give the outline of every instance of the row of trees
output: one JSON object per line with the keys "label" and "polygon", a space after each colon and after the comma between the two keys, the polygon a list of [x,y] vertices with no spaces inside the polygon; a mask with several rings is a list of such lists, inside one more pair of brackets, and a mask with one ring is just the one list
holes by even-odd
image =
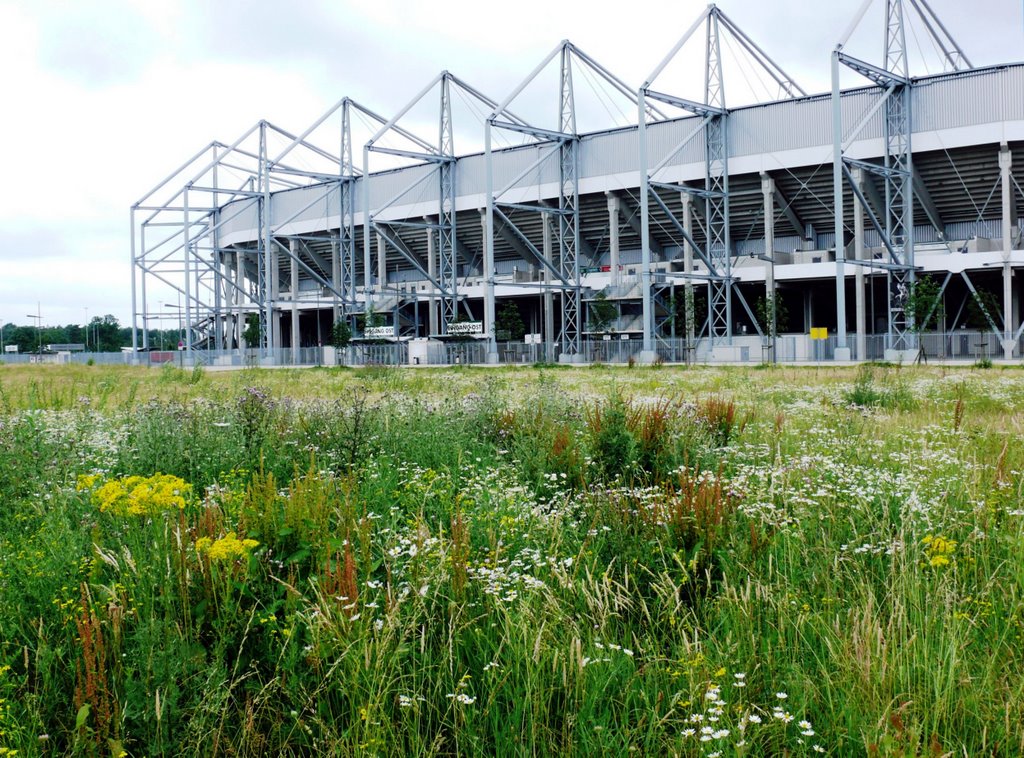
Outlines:
{"label": "row of trees", "polygon": [[[116,317],[109,315],[95,317],[86,325],[46,326],[38,327],[34,324],[20,325],[10,322],[0,327],[0,339],[4,346],[17,345],[19,353],[34,353],[39,351],[40,345],[45,352],[48,345],[67,344],[83,344],[92,352],[115,352],[132,345],[132,331],[130,327],[122,327]],[[161,330],[149,330],[149,345],[156,348],[176,349],[181,335],[177,329]]]}

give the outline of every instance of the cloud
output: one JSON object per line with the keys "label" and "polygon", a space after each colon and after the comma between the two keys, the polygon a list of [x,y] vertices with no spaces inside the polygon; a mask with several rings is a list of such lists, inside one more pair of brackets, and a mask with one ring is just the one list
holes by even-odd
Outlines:
{"label": "cloud", "polygon": [[41,67],[69,80],[78,82],[92,89],[136,79],[142,75],[147,64],[162,46],[162,35],[147,16],[126,0],[107,0],[101,3],[82,2],[70,3],[38,2],[29,6],[38,26],[46,31],[37,37],[37,54]]}

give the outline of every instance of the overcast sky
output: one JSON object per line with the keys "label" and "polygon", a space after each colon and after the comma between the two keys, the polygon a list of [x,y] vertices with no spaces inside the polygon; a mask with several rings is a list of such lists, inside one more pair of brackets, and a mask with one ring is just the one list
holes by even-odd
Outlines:
{"label": "overcast sky", "polygon": [[[85,323],[87,317],[110,313],[130,325],[129,206],[213,138],[228,143],[261,118],[298,133],[343,96],[349,96],[386,117],[392,116],[445,68],[496,100],[503,100],[561,39],[568,39],[635,89],[707,6],[690,0],[490,3],[464,0],[435,3],[412,0],[333,1],[221,0],[0,0],[0,72],[2,168],[0,172],[0,322],[29,323],[39,301],[45,324]],[[829,89],[828,54],[852,20],[862,0],[722,0],[717,5],[780,64],[809,93]],[[976,66],[1024,60],[1023,0],[931,0],[933,7]],[[883,0],[876,0],[846,50],[881,64]],[[907,37],[915,75],[940,72],[934,51],[920,26]],[[678,69],[658,79],[658,89],[692,97]],[[727,95],[757,84],[757,76],[740,72],[726,83]]]}

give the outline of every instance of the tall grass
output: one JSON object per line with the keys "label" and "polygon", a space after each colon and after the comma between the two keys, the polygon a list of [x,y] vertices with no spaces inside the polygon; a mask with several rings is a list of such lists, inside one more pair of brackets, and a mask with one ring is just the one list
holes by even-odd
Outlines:
{"label": "tall grass", "polygon": [[[901,374],[662,369],[486,372],[321,371],[232,375],[110,372],[0,376],[0,753],[91,755],[443,754],[846,755],[1018,754],[1024,751],[1021,685],[1024,491],[1020,377],[1012,373],[901,369]],[[102,387],[124,376],[138,383],[129,393]],[[892,394],[893,402],[863,402],[866,391]]]}

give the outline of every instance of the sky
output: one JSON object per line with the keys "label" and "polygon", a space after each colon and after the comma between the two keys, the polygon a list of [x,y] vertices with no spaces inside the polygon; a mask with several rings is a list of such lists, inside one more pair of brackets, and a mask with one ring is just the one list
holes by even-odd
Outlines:
{"label": "sky", "polygon": [[[448,70],[497,101],[503,101],[562,39],[568,39],[634,89],[644,81],[707,5],[693,0],[557,2],[521,0],[513,5],[461,0],[436,3],[419,0],[216,0],[0,0],[0,27],[5,33],[0,52],[0,144],[6,148],[0,171],[0,323],[30,324],[38,309],[45,325],[85,323],[94,316],[112,314],[124,325],[131,324],[129,207],[211,139],[229,143],[262,118],[298,134],[346,95],[389,119],[442,70]],[[810,94],[829,90],[829,54],[855,17],[862,0],[721,0],[717,5]],[[976,66],[1024,60],[1024,11],[1021,0],[931,0],[932,7]],[[874,0],[845,49],[852,54],[881,65],[884,0]],[[692,39],[675,65],[658,78],[658,89],[697,99],[691,58],[699,54]],[[913,74],[939,73],[942,69],[919,22],[907,38]],[[756,75],[740,66],[725,75],[729,105],[762,88]],[[605,104],[602,112],[617,123],[599,123],[602,109],[594,107],[595,123],[579,125],[581,130],[611,127],[632,115],[626,107]],[[544,106],[557,113],[555,94],[545,101],[542,82],[523,108]],[[462,124],[468,138],[456,145],[459,152],[475,149],[480,126]],[[436,134],[436,125],[422,123],[426,134]]]}

